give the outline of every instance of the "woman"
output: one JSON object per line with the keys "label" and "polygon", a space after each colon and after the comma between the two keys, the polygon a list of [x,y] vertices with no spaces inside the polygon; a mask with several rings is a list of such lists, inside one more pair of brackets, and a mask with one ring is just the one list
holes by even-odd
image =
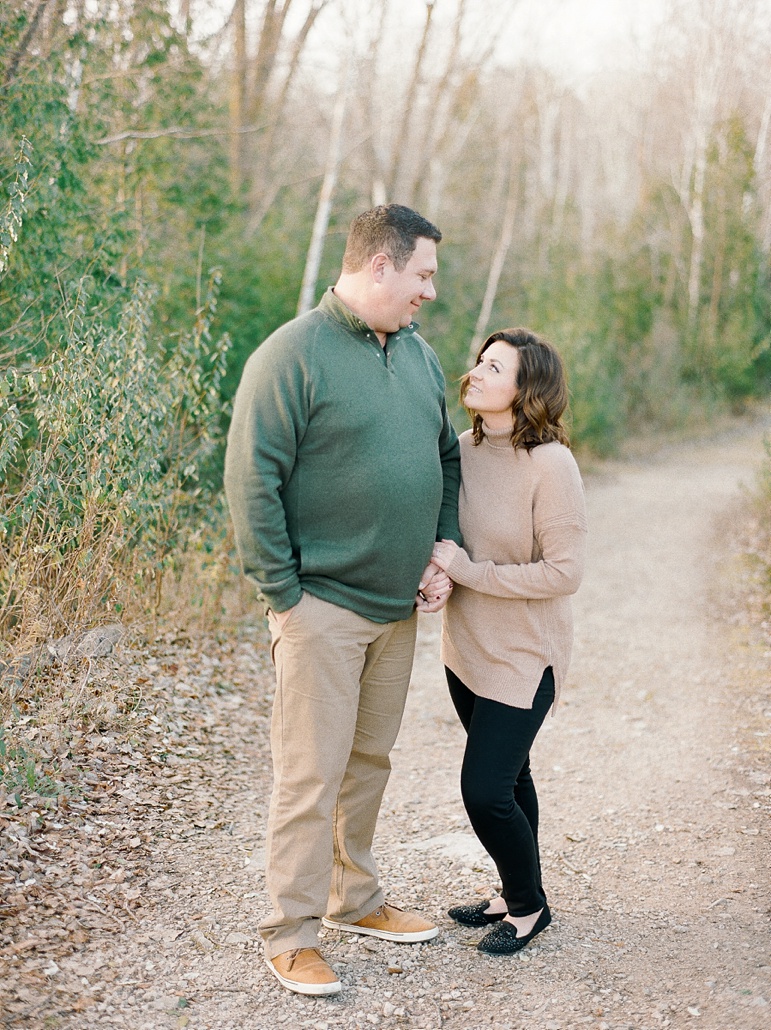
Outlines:
{"label": "woman", "polygon": [[493,926],[476,947],[487,954],[511,954],[522,949],[552,921],[541,880],[538,844],[538,802],[529,764],[529,751],[549,709],[555,704],[568,667],[572,643],[571,595],[578,589],[584,568],[586,521],[583,485],[562,420],[569,398],[562,363],[553,345],[526,329],[509,329],[492,334],[482,345],[476,364],[461,380],[461,399],[472,418],[472,428],[461,436],[460,522],[465,547],[445,539],[436,544],[432,560],[456,583],[443,617],[442,651],[451,697],[467,735],[461,778],[462,797],[474,831],[495,863],[502,883],[501,895],[483,903],[450,908],[449,915],[464,926]]}

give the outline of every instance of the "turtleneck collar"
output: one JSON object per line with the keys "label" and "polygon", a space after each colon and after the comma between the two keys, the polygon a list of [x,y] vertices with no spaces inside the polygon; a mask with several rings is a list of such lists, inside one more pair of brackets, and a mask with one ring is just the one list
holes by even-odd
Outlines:
{"label": "turtleneck collar", "polygon": [[507,427],[500,429],[492,429],[483,420],[482,425],[485,440],[489,446],[498,449],[512,449],[511,441],[512,427]]}

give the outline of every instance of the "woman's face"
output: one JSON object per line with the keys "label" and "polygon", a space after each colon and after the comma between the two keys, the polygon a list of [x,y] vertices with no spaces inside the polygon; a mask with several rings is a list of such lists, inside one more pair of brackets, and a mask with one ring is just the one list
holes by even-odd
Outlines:
{"label": "woman's face", "polygon": [[481,415],[490,428],[507,428],[513,422],[512,407],[517,391],[516,382],[519,364],[518,350],[503,340],[496,340],[480,356],[475,367],[469,371],[467,385],[464,396],[464,402],[467,408]]}

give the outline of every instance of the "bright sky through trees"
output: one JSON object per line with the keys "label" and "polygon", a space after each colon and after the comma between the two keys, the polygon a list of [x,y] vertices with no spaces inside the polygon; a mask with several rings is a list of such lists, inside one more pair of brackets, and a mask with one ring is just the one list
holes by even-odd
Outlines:
{"label": "bright sky through trees", "polygon": [[552,71],[569,79],[600,71],[629,66],[639,59],[640,52],[646,50],[667,9],[673,6],[671,0],[539,0],[525,0],[515,8],[510,29],[504,36],[497,53],[498,59],[505,61],[507,45],[512,47],[513,56],[518,57],[529,50],[536,62],[546,64]]}
{"label": "bright sky through trees", "polygon": [[[482,34],[487,30],[501,33],[495,59],[506,66],[525,57],[572,82],[594,72],[630,66],[649,45],[656,28],[677,0],[485,0],[474,0],[469,7],[471,24],[477,11],[476,25]],[[335,62],[341,55],[341,49],[350,45],[350,37],[341,27],[341,21],[351,25],[374,17],[372,0],[333,0],[319,19],[311,47],[321,65]],[[192,0],[189,5],[195,34],[199,39],[220,30],[232,8],[233,0]],[[411,49],[425,16],[425,0],[391,0],[390,7],[398,12],[398,21]],[[449,25],[456,13],[457,0],[434,0],[434,18]],[[286,20],[291,33],[294,18],[299,22],[305,12],[299,7]],[[259,11],[261,4],[254,2],[254,11]]]}

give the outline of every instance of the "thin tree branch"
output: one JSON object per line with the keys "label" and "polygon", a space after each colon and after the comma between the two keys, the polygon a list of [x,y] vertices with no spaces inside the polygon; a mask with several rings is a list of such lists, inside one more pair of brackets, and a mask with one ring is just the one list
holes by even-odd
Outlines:
{"label": "thin tree branch", "polygon": [[240,135],[259,132],[267,128],[267,125],[248,126],[234,129],[229,128],[223,129],[216,128],[196,130],[186,129],[182,127],[170,127],[166,129],[150,130],[129,130],[95,141],[96,145],[106,145],[130,139],[153,139],[170,137],[184,139],[192,139],[216,136]]}
{"label": "thin tree branch", "polygon": [[305,313],[313,306],[325,235],[328,227],[333,195],[339,172],[345,114],[352,75],[353,62],[348,62],[348,66],[342,75],[342,80],[333,115],[330,131],[327,163],[313,227],[311,241],[309,246],[297,310],[298,315]]}

